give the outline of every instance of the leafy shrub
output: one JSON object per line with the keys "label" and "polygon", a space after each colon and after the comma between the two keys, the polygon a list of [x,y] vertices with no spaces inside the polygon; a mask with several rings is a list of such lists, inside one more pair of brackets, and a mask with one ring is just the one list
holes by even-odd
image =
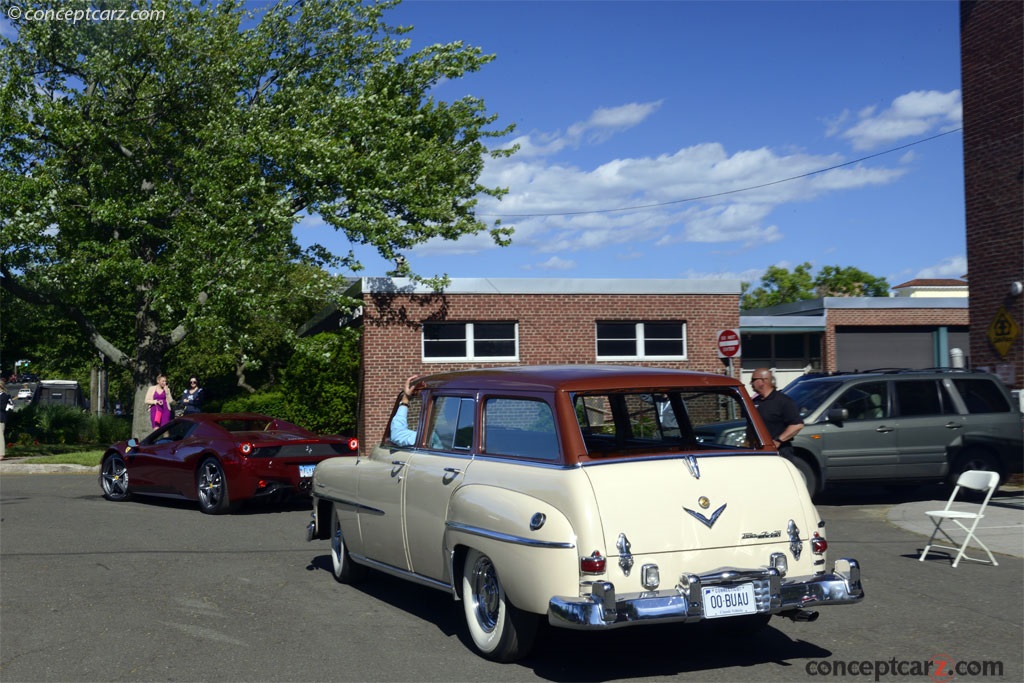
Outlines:
{"label": "leafy shrub", "polygon": [[235,397],[224,401],[219,410],[225,413],[248,412],[259,413],[291,421],[287,414],[286,401],[284,395],[279,392],[261,392]]}
{"label": "leafy shrub", "polygon": [[35,409],[32,424],[36,431],[36,439],[44,443],[83,443],[89,438],[89,414],[75,407],[60,405],[42,405]]}

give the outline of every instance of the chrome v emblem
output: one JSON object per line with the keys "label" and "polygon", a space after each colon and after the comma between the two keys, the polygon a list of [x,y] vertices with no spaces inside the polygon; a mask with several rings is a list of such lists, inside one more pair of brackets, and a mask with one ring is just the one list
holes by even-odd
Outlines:
{"label": "chrome v emblem", "polygon": [[701,513],[685,507],[682,508],[688,513],[710,529],[725,510],[727,504],[724,504],[712,513],[710,518],[706,517]]}
{"label": "chrome v emblem", "polygon": [[686,458],[686,462],[689,470],[692,476],[697,479],[700,479],[700,473],[697,461],[696,456],[692,455],[688,455]]}

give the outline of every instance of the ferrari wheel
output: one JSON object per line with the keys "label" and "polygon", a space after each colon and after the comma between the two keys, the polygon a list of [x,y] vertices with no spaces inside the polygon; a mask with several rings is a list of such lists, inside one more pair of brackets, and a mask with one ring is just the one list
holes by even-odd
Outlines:
{"label": "ferrari wheel", "polygon": [[538,615],[526,613],[512,605],[507,599],[496,568],[490,558],[474,549],[470,549],[463,565],[462,590],[462,600],[469,635],[478,651],[486,658],[501,662],[510,662],[524,657],[532,647],[538,625]]}
{"label": "ferrari wheel", "polygon": [[340,528],[340,522],[336,511],[332,510],[331,543],[331,555],[334,579],[342,583],[355,583],[365,578],[367,571],[366,567],[353,562],[350,555]]}
{"label": "ferrari wheel", "polygon": [[213,457],[208,457],[202,461],[196,475],[197,494],[201,512],[208,514],[223,514],[229,511],[230,507],[228,488],[223,469],[219,461]]}
{"label": "ferrari wheel", "polygon": [[114,453],[103,460],[100,475],[100,483],[104,498],[111,501],[123,501],[130,496],[128,489],[128,474],[125,462],[121,455]]}

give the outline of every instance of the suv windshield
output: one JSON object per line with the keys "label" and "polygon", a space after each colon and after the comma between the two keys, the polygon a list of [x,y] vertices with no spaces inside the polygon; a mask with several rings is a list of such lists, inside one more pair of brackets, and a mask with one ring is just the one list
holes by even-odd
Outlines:
{"label": "suv windshield", "polygon": [[814,379],[812,380],[804,380],[787,386],[784,393],[796,402],[802,418],[807,415],[821,404],[829,394],[833,392],[837,386],[837,381],[828,379]]}

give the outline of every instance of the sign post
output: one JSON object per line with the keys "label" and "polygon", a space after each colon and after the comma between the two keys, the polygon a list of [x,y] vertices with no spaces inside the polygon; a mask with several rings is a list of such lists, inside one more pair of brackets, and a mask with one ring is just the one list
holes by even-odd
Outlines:
{"label": "sign post", "polygon": [[733,366],[733,359],[741,357],[741,345],[739,329],[724,329],[717,332],[716,336],[718,357],[727,361],[729,377],[734,377]]}

